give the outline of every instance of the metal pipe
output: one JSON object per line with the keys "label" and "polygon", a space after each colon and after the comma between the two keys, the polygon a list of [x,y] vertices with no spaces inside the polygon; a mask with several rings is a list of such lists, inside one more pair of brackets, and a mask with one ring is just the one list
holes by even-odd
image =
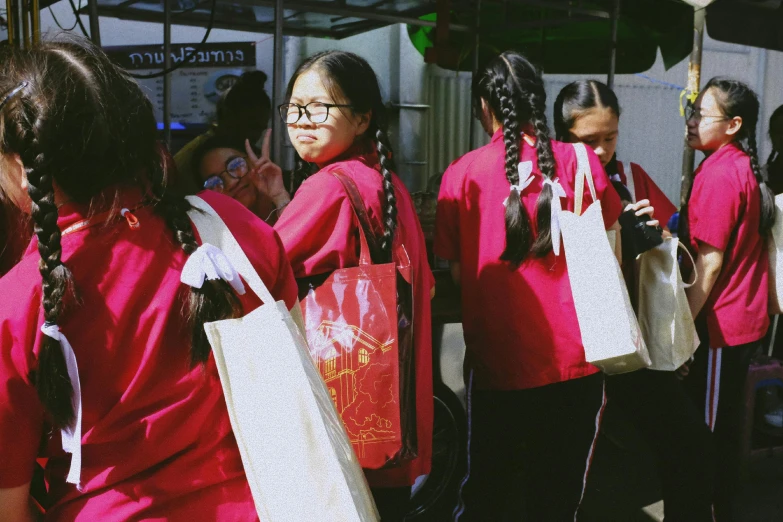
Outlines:
{"label": "metal pipe", "polygon": [[15,23],[14,10],[15,6],[13,0],[6,0],[6,11],[7,31],[7,35],[9,44],[14,44],[15,29]]}
{"label": "metal pipe", "polygon": [[36,45],[40,43],[41,30],[40,29],[40,9],[39,0],[32,0],[31,5],[32,3],[31,21],[32,19],[32,43]]}
{"label": "metal pipe", "polygon": [[[475,31],[474,52],[472,68],[472,73],[474,77],[478,74],[479,64],[480,38],[480,32],[481,28],[480,24],[481,4],[481,0],[476,0],[476,15]],[[468,146],[469,150],[473,150],[475,147],[475,138],[476,118],[473,114],[472,99],[471,100],[471,112],[469,128],[469,137]]]}
{"label": "metal pipe", "polygon": [[614,89],[614,84],[616,68],[616,63],[618,40],[618,30],[620,11],[620,0],[614,0],[611,19],[611,39],[610,58],[609,69],[607,77],[607,84],[610,89]]}
{"label": "metal pipe", "polygon": [[29,48],[31,44],[31,36],[30,19],[29,12],[30,8],[29,4],[29,0],[20,0],[21,16],[21,21],[23,40],[23,45],[25,49]]}
{"label": "metal pipe", "polygon": [[283,30],[284,16],[283,0],[275,0],[275,20],[274,41],[273,64],[273,91],[272,132],[273,144],[272,159],[280,164],[282,160],[283,132],[283,123],[278,115],[277,106],[283,102],[284,90],[283,66],[284,52]]}
{"label": "metal pipe", "polygon": [[[693,46],[690,58],[688,72],[687,95],[691,95],[699,92],[703,43],[703,38],[706,13],[706,9],[702,8],[694,8]],[[685,140],[683,154],[680,203],[684,205],[687,201],[692,181],[694,166],[695,151],[687,145],[687,123],[686,121],[685,132]]]}
{"label": "metal pipe", "polygon": [[[167,146],[171,146],[171,98],[172,94],[171,89],[171,73],[169,72],[163,76],[163,130],[164,140]],[[163,26],[164,32],[163,38],[164,70],[170,69],[171,65],[171,0],[163,0],[164,10],[164,22]]]}
{"label": "metal pipe", "polygon": [[[98,7],[97,0],[88,0],[89,23],[90,29],[90,39],[96,46],[101,47],[101,42],[99,20]],[[166,0],[164,0],[164,12],[165,10]]]}

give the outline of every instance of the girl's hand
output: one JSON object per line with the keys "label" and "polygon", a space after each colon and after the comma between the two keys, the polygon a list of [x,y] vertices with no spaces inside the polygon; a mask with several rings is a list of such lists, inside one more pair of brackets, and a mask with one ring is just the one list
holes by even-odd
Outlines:
{"label": "girl's hand", "polygon": [[276,207],[281,207],[290,201],[290,196],[285,188],[281,168],[270,160],[269,156],[270,150],[270,146],[271,130],[267,130],[265,134],[262,146],[261,157],[256,156],[248,140],[245,141],[245,147],[250,167],[250,173],[251,179],[258,192],[265,195],[273,201]]}
{"label": "girl's hand", "polygon": [[646,199],[643,199],[634,204],[629,204],[625,209],[625,211],[634,210],[636,216],[642,216],[646,215],[651,219],[645,223],[651,227],[657,227],[660,225],[659,221],[653,218],[654,212],[654,208],[650,205],[650,201]]}

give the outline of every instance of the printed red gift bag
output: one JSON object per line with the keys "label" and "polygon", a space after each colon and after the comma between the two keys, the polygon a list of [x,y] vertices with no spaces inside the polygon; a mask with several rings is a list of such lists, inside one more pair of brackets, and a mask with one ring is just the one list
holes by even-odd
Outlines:
{"label": "printed red gift bag", "polygon": [[377,244],[371,231],[364,204],[352,179],[340,173],[334,173],[346,189],[358,219],[361,249],[359,266],[335,270],[316,288],[311,287],[301,302],[310,352],[341,416],[362,468],[375,469],[395,466],[416,456],[417,449],[415,417],[415,381],[413,359],[413,314],[412,271],[407,253],[401,244],[396,246],[394,262],[372,263],[379,258]]}

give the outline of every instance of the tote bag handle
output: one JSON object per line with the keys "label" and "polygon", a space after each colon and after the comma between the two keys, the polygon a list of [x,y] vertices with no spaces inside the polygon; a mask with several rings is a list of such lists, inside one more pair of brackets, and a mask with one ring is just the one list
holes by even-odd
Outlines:
{"label": "tote bag handle", "polygon": [[584,184],[586,178],[589,190],[593,201],[597,201],[597,197],[586,147],[583,143],[572,143],[577,157],[577,173],[575,183],[575,214],[579,217],[582,213]]}

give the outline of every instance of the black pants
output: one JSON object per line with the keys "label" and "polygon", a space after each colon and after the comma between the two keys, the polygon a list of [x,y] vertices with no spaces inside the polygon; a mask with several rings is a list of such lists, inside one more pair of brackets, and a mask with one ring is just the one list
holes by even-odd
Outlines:
{"label": "black pants", "polygon": [[411,486],[406,487],[386,488],[371,488],[371,492],[380,515],[381,522],[403,522],[410,506],[411,492]]}
{"label": "black pants", "polygon": [[673,372],[665,372],[650,370],[640,370],[630,373],[606,377],[607,409],[618,408],[622,417],[636,429],[652,449],[660,480],[665,512],[665,522],[712,522],[713,476],[713,456],[711,435],[700,412],[682,384]]}
{"label": "black pants", "polygon": [[596,375],[531,389],[510,391],[474,391],[470,403],[469,467],[455,521],[506,522],[548,522],[573,521],[582,497],[587,472],[604,403],[603,375]]}
{"label": "black pants", "polygon": [[715,518],[717,522],[725,522],[734,520],[734,499],[739,485],[739,456],[741,423],[744,406],[744,392],[747,373],[751,360],[761,345],[757,342],[739,346],[720,348],[708,348],[706,344],[698,349],[686,380],[689,390],[696,402],[704,412],[704,421],[713,432],[715,452],[715,483],[714,506]]}

